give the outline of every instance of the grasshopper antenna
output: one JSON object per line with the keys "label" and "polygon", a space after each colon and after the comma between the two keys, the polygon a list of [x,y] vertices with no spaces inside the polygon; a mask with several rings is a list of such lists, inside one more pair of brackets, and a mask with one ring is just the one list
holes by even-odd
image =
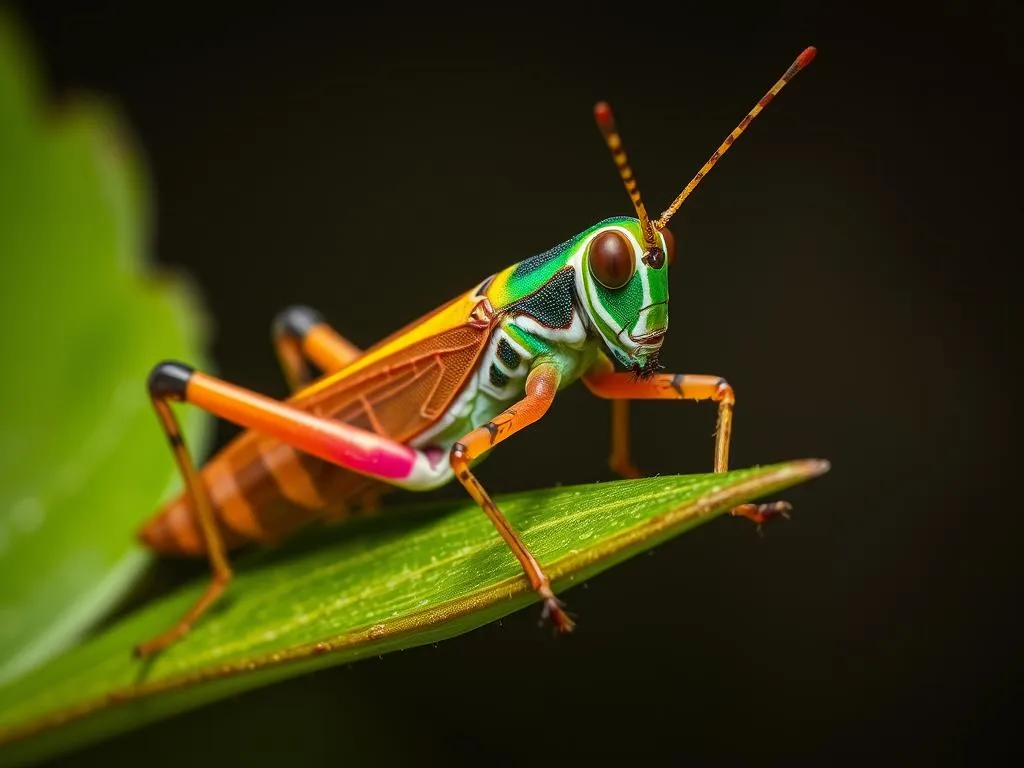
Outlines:
{"label": "grasshopper antenna", "polygon": [[627,192],[632,200],[643,235],[646,249],[649,250],[656,245],[656,241],[653,227],[643,202],[619,134],[610,105],[606,101],[601,101],[594,106],[594,114],[597,124],[617,166]]}
{"label": "grasshopper antenna", "polygon": [[813,60],[817,52],[815,47],[811,46],[805,49],[790,66],[782,76],[748,113],[718,148],[668,208],[654,224],[657,229],[662,230],[685,200],[693,191],[701,180],[727,151],[753,120],[776,95],[805,67]]}

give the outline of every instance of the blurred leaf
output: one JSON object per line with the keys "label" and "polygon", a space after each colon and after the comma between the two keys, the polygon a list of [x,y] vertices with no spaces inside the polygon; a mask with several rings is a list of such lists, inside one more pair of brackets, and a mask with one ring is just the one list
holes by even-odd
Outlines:
{"label": "blurred leaf", "polygon": [[[45,106],[32,58],[9,13],[0,7],[0,318],[0,356],[5,369],[0,381],[0,573],[0,683],[23,673],[72,643],[123,594],[147,558],[133,540],[133,530],[178,484],[175,466],[147,398],[146,377],[154,364],[170,356],[201,364],[202,317],[181,282],[147,277],[143,258],[149,249],[148,187],[134,149],[111,107],[99,100],[80,98],[55,110]],[[196,451],[206,444],[207,419],[193,408],[183,425]]]}
{"label": "blurred leaf", "polygon": [[[173,624],[196,599],[206,584],[198,582],[148,606],[33,673],[0,690],[0,763],[41,759],[223,697],[316,669],[456,636],[537,601],[517,562],[477,505],[470,501],[415,505],[301,538],[280,552],[260,552],[239,563],[236,577],[221,603],[182,641],[147,663],[132,658],[132,646]],[[661,477],[527,492],[498,499],[503,510],[561,591],[634,555],[709,520],[742,502],[770,494],[827,471],[826,462],[808,460],[719,474]]]}

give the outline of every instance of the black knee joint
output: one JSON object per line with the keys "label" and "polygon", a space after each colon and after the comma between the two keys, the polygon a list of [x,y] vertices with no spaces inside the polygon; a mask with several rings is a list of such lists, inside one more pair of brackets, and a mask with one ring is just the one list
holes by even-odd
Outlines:
{"label": "black knee joint", "polygon": [[155,366],[151,372],[148,381],[149,392],[152,398],[184,400],[187,385],[194,371],[189,365],[175,361],[164,361]]}
{"label": "black knee joint", "polygon": [[322,314],[311,308],[297,305],[286,308],[278,314],[273,323],[272,330],[274,338],[291,337],[299,341],[303,340],[314,326],[323,322]]}

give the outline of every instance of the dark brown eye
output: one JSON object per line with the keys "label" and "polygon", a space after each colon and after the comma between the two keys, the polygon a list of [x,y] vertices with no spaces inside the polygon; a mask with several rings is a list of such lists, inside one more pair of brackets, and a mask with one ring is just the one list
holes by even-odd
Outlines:
{"label": "dark brown eye", "polygon": [[610,290],[620,288],[626,284],[632,276],[635,268],[634,252],[630,244],[623,235],[615,231],[607,231],[598,235],[591,241],[588,251],[588,259],[592,276]]}

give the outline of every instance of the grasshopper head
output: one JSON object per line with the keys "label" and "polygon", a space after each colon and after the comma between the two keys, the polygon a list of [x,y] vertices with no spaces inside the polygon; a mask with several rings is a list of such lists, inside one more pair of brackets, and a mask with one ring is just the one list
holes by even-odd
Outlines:
{"label": "grasshopper head", "polygon": [[625,367],[642,374],[653,373],[668,325],[668,264],[673,257],[674,241],[667,229],[658,232],[654,246],[647,248],[644,243],[639,219],[623,218],[608,219],[593,229],[581,242],[580,295],[591,324],[616,360]]}
{"label": "grasshopper head", "polygon": [[804,50],[711,156],[660,217],[653,219],[648,215],[608,102],[600,102],[594,106],[594,116],[636,212],[636,218],[606,221],[595,227],[585,245],[582,274],[586,299],[593,322],[616,359],[625,366],[645,375],[653,373],[667,324],[667,263],[674,258],[674,242],[666,224],[700,182],[761,111],[796,74],[814,59],[817,50],[812,46]]}

